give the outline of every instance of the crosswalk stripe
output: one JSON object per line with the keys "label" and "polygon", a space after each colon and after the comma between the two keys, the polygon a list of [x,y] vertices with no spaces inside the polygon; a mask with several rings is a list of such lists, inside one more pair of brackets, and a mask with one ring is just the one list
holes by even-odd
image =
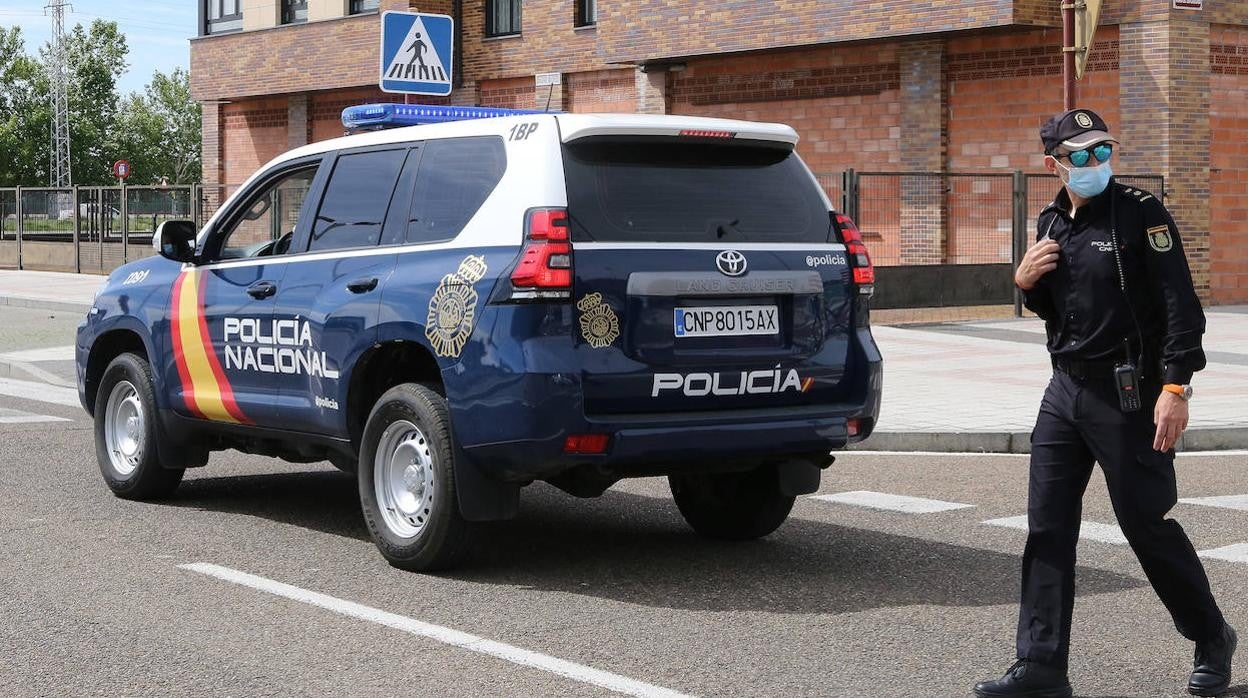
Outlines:
{"label": "crosswalk stripe", "polygon": [[0,424],[42,423],[51,422],[58,422],[73,421],[65,418],[47,415],[40,415],[13,409],[0,408]]}
{"label": "crosswalk stripe", "polygon": [[26,381],[0,377],[0,395],[72,407],[81,407],[76,389],[54,386],[32,381]]}
{"label": "crosswalk stripe", "polygon": [[1192,498],[1183,498],[1178,501],[1182,503],[1203,506],[1248,511],[1248,495],[1228,495],[1226,496],[1219,496]]}
{"label": "crosswalk stripe", "polygon": [[75,348],[72,344],[67,346],[51,347],[3,353],[0,353],[0,361],[36,362],[51,361],[75,361]]}
{"label": "crosswalk stripe", "polygon": [[917,514],[934,513],[973,507],[974,505],[923,498],[868,491],[851,491],[834,494],[811,496],[812,499],[855,506]]}
{"label": "crosswalk stripe", "polygon": [[1248,544],[1244,543],[1240,543],[1198,552],[1197,554],[1201,557],[1244,563],[1248,563]]}
{"label": "crosswalk stripe", "polygon": [[[1116,525],[1085,520],[1081,522],[1079,538],[1119,545],[1126,545],[1127,541],[1120,528]],[[1028,531],[1028,519],[1026,515],[982,521],[982,524]]]}

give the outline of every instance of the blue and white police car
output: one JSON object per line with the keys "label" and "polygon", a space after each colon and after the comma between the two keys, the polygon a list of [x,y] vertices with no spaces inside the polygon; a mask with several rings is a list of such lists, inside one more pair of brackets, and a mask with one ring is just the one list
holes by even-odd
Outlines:
{"label": "blue and white police car", "polygon": [[788,126],[679,116],[544,114],[485,109],[372,105],[345,111],[344,124],[365,132],[298,148],[261,167],[198,231],[188,222],[166,222],[153,236],[158,255],[118,268],[101,291],[77,334],[77,374],[82,405],[94,416],[98,463],[107,484],[120,498],[145,499],[170,496],[189,467],[204,466],[213,451],[232,449],[299,462],[329,461],[356,475],[366,526],[385,559],[402,569],[429,570],[454,565],[472,545],[480,522],[513,517],[521,487],[540,479],[579,497],[596,497],[621,478],[667,475],[676,504],[696,532],[725,540],[767,536],[786,519],[796,496],[815,491],[834,451],[869,435],[878,416],[882,361],[867,324],[874,272],[856,226],[837,211],[794,150],[798,135]]}

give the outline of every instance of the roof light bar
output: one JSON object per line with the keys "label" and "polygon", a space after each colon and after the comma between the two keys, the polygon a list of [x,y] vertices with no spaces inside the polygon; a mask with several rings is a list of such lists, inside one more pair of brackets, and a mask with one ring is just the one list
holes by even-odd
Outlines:
{"label": "roof light bar", "polygon": [[390,128],[519,115],[549,113],[539,111],[484,107],[417,105],[390,103],[377,103],[349,107],[343,110],[341,118],[343,125],[352,133]]}

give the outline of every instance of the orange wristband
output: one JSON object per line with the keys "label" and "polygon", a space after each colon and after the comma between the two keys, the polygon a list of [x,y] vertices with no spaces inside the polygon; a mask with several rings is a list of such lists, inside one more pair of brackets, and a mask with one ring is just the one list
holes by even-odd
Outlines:
{"label": "orange wristband", "polygon": [[1166,384],[1162,386],[1165,391],[1175,394],[1180,395],[1184,393],[1183,386],[1176,384]]}

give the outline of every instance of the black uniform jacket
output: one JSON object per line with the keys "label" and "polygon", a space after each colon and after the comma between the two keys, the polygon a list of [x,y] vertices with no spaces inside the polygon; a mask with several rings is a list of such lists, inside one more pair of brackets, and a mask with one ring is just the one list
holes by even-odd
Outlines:
{"label": "black uniform jacket", "polygon": [[[1034,288],[1024,292],[1024,305],[1046,321],[1049,353],[1072,361],[1115,361],[1127,358],[1122,342],[1129,339],[1135,361],[1141,353],[1145,363],[1140,368],[1147,379],[1156,380],[1159,369],[1164,383],[1186,384],[1207,362],[1200,342],[1206,323],[1193,283],[1174,219],[1153,194],[1112,181],[1105,191],[1078,209],[1073,219],[1069,214],[1071,203],[1064,187],[1038,217],[1037,238],[1051,237],[1061,246],[1057,269],[1043,276]],[[1114,224],[1128,292],[1121,291],[1110,223]]]}

